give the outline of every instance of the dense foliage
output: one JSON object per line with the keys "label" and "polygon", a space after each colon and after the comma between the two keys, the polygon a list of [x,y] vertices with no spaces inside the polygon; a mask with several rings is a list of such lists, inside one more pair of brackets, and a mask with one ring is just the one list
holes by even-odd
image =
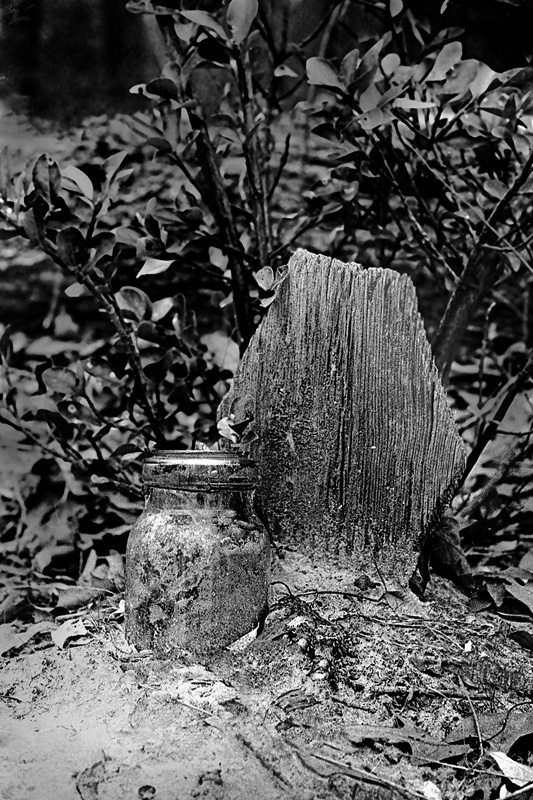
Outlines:
{"label": "dense foliage", "polygon": [[[125,537],[139,493],[139,455],[149,447],[212,445],[217,441],[216,409],[235,367],[234,349],[243,350],[273,298],[291,251],[300,244],[343,259],[407,272],[414,279],[437,363],[445,382],[451,378],[464,435],[472,446],[471,468],[517,396],[524,394],[531,371],[533,170],[532,67],[497,73],[476,59],[463,59],[458,30],[436,30],[397,0],[376,5],[382,18],[374,41],[363,40],[340,57],[326,58],[332,32],[343,23],[344,4],[336,4],[304,42],[291,41],[283,27],[275,26],[255,0],[233,0],[216,15],[197,10],[179,11],[144,0],[129,0],[128,9],[154,19],[169,55],[160,77],[131,89],[146,98],[146,110],[126,119],[91,124],[88,136],[62,165],[42,154],[13,175],[7,151],[0,162],[0,239],[27,240],[57,266],[67,298],[90,302],[93,320],[76,321],[76,303],[67,314],[64,298],[55,301],[46,346],[39,351],[33,335],[6,330],[2,337],[1,424],[13,432],[19,447],[33,448],[35,481],[51,481],[78,530],[78,544],[85,549],[109,535]],[[28,510],[23,494],[6,498],[3,520],[11,550]],[[530,455],[527,435],[504,464],[507,471]],[[507,499],[505,525],[515,522]],[[501,504],[491,514],[501,528]]]}

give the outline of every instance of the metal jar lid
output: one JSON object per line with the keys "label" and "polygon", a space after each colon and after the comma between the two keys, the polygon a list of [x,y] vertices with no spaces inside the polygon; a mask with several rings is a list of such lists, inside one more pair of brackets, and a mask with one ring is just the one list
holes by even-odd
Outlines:
{"label": "metal jar lid", "polygon": [[256,462],[236,453],[217,451],[175,450],[156,450],[144,460],[142,474],[145,486],[190,491],[249,490],[255,488],[257,479]]}

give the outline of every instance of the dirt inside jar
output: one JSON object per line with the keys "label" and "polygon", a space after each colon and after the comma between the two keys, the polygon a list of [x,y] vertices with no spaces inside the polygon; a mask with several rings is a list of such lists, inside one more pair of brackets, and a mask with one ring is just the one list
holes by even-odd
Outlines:
{"label": "dirt inside jar", "polygon": [[141,650],[150,649],[159,656],[169,656],[183,649],[196,653],[207,653],[222,649],[255,627],[265,615],[268,607],[268,580],[270,552],[267,534],[257,519],[241,520],[235,511],[227,509],[199,507],[192,510],[147,507],[132,532],[128,547],[127,600],[126,614],[128,639]]}

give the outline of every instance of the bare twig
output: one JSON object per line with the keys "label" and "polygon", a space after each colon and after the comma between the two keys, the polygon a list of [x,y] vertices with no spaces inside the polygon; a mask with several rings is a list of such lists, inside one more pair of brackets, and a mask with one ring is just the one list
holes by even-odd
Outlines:
{"label": "bare twig", "polygon": [[[60,256],[55,246],[46,240],[40,243],[40,249],[54,261],[63,271],[74,275],[78,281],[83,284],[98,302],[103,311],[107,313],[125,349],[138,391],[138,403],[145,413],[156,441],[160,445],[164,445],[165,437],[155,416],[149,398],[148,383],[143,371],[137,346],[114,295],[110,289],[98,286],[91,277],[90,270],[91,265],[86,265],[82,268],[71,266]],[[8,216],[0,212],[0,216],[24,238],[29,238],[24,229]]]}
{"label": "bare twig", "polygon": [[[422,800],[424,795],[387,778],[370,773],[345,764],[341,761],[316,753],[309,753],[309,757],[311,757],[338,768],[337,774],[349,777],[355,780],[380,786],[393,790],[407,797],[412,797],[418,800]],[[304,766],[313,769],[306,761],[304,756],[300,753],[299,749],[295,747],[295,753]],[[322,775],[321,777],[330,777]]]}
{"label": "bare twig", "polygon": [[258,126],[252,82],[252,73],[248,49],[244,46],[235,47],[233,53],[237,68],[237,77],[242,113],[242,132],[244,139],[243,148],[251,191],[250,204],[254,210],[255,225],[259,258],[262,266],[268,265],[270,261],[271,243],[270,196],[266,183],[266,170],[265,159],[260,140]]}
{"label": "bare twig", "polygon": [[77,273],[78,279],[91,293],[98,301],[101,307],[108,315],[116,330],[127,355],[131,367],[138,393],[138,401],[149,422],[157,444],[161,446],[165,444],[165,437],[153,410],[149,397],[148,382],[144,374],[136,341],[134,337],[129,330],[125,319],[113,293],[104,291],[96,285],[89,274],[82,273],[80,269]]}
{"label": "bare twig", "polygon": [[506,795],[506,800],[514,800],[514,798],[529,796],[529,792],[533,792],[533,781],[525,786],[511,793]]}
{"label": "bare twig", "polygon": [[459,675],[458,680],[463,692],[466,697],[471,710],[477,737],[478,739],[479,747],[481,756],[484,752],[484,748],[483,739],[481,732],[478,716],[473,704],[472,699],[461,677]]}
{"label": "bare twig", "polygon": [[[339,6],[344,3],[344,0],[337,0],[322,18],[316,28],[298,44],[300,48],[304,48],[312,42],[316,37],[320,35],[325,28],[330,24],[331,19],[336,17],[336,13]],[[369,7],[372,3],[368,3]]]}
{"label": "bare twig", "polygon": [[267,760],[254,746],[246,737],[239,733],[236,733],[236,738],[247,750],[253,754],[253,755],[265,769],[269,772],[285,787],[292,785],[282,774],[279,770],[270,763]]}
{"label": "bare twig", "polygon": [[[216,152],[206,123],[199,108],[195,108],[194,112],[190,109],[189,117],[192,127],[198,134],[195,141],[203,178],[207,189],[200,192],[213,216],[229,249],[229,265],[231,274],[235,316],[240,343],[241,353],[245,350],[255,328],[249,293],[249,281],[244,264],[245,260],[242,247],[233,215],[232,207],[220,169]],[[174,28],[172,19],[166,16],[158,16],[157,20],[169,54],[172,58],[173,74],[180,93],[185,96],[186,90],[183,81],[181,66],[175,60],[180,58],[182,46]],[[180,158],[179,168],[183,170],[183,163]]]}
{"label": "bare twig", "polygon": [[510,386],[506,394],[492,419],[488,421],[482,433],[479,437],[474,447],[467,458],[466,466],[460,481],[459,488],[463,485],[466,479],[479,459],[483,451],[498,431],[499,427],[516,396],[525,388],[527,384],[533,377],[533,351],[532,351],[523,369],[519,372],[514,381]]}
{"label": "bare twig", "polygon": [[1,693],[0,695],[0,699],[4,700],[4,701],[21,703],[22,701],[18,698],[5,693]]}
{"label": "bare twig", "polygon": [[[420,761],[424,764],[433,764],[442,766],[449,769],[461,771],[474,774],[487,775],[501,778],[504,776],[494,770],[474,768],[475,767],[468,767],[456,764],[451,764],[442,760],[432,759],[414,754],[410,757]],[[506,800],[511,796],[507,795],[505,799]]]}
{"label": "bare twig", "polygon": [[533,150],[512,184],[499,201],[487,219],[483,220],[483,226],[475,247],[464,268],[448,304],[432,343],[435,361],[444,381],[447,378],[459,344],[466,329],[481,299],[500,274],[501,268],[496,253],[486,254],[485,246],[494,244],[496,226],[514,198],[527,180],[533,169]]}
{"label": "bare twig", "polygon": [[[464,698],[464,694],[455,690],[449,690],[445,689],[441,690],[404,687],[385,687],[374,692],[375,695],[401,696],[411,692],[413,696],[428,697]],[[471,699],[480,700],[485,700],[490,699],[488,695],[484,694],[471,695]]]}
{"label": "bare twig", "polygon": [[277,171],[272,181],[267,198],[268,202],[270,202],[278,185],[288,160],[290,150],[291,134],[288,134],[285,140],[284,148]]}

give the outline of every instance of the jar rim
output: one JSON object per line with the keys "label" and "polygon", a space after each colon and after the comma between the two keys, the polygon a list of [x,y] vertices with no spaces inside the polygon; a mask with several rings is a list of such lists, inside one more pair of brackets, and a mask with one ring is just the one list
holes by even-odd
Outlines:
{"label": "jar rim", "polygon": [[256,462],[244,454],[228,451],[178,450],[170,449],[166,450],[158,449],[150,452],[143,462],[146,466],[160,464],[165,466],[178,465],[193,465],[206,466],[241,465],[254,466]]}
{"label": "jar rim", "polygon": [[246,490],[255,488],[257,477],[257,462],[239,453],[219,451],[177,450],[158,450],[152,452],[143,462],[143,485],[158,488],[168,488],[186,491],[203,491]]}

